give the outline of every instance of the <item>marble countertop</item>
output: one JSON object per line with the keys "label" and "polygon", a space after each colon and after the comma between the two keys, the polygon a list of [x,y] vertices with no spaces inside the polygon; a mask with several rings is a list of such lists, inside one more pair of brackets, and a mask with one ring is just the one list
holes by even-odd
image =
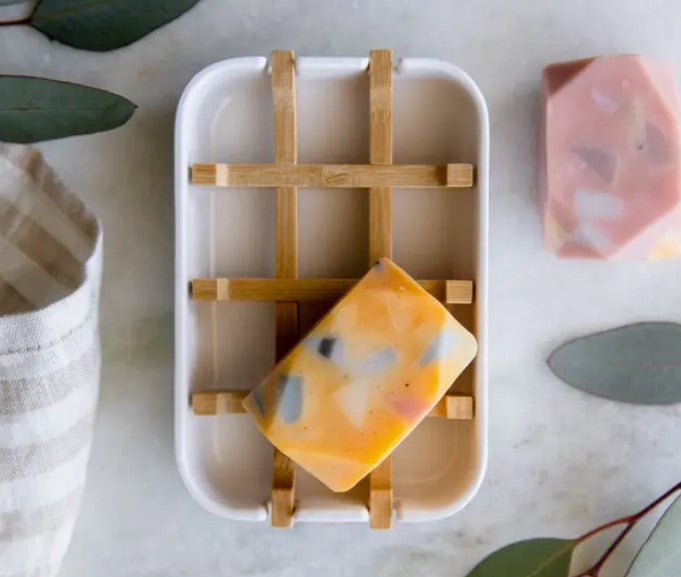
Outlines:
{"label": "marble countertop", "polygon": [[[543,359],[561,341],[586,332],[638,320],[681,320],[681,267],[678,262],[634,263],[561,262],[542,250],[535,197],[534,166],[539,77],[544,63],[602,53],[640,52],[674,59],[681,79],[681,4],[673,0],[530,1],[372,0],[328,1],[204,0],[184,17],[132,46],[111,53],[93,54],[54,44],[29,28],[3,28],[0,32],[0,73],[42,75],[94,85],[126,95],[140,106],[125,127],[105,134],[47,143],[39,146],[66,182],[89,202],[105,225],[105,266],[102,298],[103,366],[99,411],[88,483],[80,516],[61,574],[70,577],[131,577],[201,575],[295,576],[422,575],[461,577],[484,555],[510,541],[533,536],[575,536],[598,524],[638,509],[681,477],[678,447],[681,407],[632,407],[594,398],[564,386],[550,374]],[[304,55],[365,55],[372,47],[391,47],[397,55],[437,57],[460,65],[478,82],[488,102],[491,120],[490,447],[488,474],[478,495],[460,514],[438,523],[400,526],[391,532],[371,532],[364,526],[298,524],[293,531],[273,531],[264,524],[240,524],[215,517],[195,504],[181,483],[174,461],[172,404],[173,242],[173,117],[180,92],[193,74],[214,61],[240,55],[265,55],[277,47],[290,47]],[[622,552],[631,556],[633,543]]]}

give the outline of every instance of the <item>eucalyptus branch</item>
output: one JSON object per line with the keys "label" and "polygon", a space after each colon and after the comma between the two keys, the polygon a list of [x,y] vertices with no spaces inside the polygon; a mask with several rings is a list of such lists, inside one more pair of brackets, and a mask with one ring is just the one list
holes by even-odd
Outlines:
{"label": "eucalyptus branch", "polygon": [[576,577],[599,577],[601,570],[612,554],[632,530],[638,521],[675,493],[681,489],[681,481],[668,490],[654,501],[635,514],[612,521],[594,529],[586,533],[575,540],[576,544],[582,543],[593,536],[611,528],[625,523],[625,527],[600,558],[588,569]]}

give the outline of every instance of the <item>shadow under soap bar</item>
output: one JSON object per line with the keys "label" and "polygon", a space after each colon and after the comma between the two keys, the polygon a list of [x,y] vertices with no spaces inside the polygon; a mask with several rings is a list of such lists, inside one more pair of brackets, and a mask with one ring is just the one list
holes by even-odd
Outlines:
{"label": "shadow under soap bar", "polygon": [[672,64],[632,55],[616,55],[548,65],[543,72],[543,120],[540,160],[544,238],[546,246],[562,257],[613,259],[660,259],[677,257],[681,252],[681,180],[678,106]]}
{"label": "shadow under soap bar", "polygon": [[274,369],[272,373],[244,401],[245,407],[271,442],[280,450],[336,492],[348,490],[378,465],[416,426],[431,410],[477,353],[477,341],[443,306],[389,259],[381,259]]}

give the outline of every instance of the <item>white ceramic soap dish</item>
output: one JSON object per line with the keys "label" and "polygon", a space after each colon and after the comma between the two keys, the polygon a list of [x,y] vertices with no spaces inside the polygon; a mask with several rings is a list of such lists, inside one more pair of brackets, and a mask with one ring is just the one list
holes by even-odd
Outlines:
{"label": "white ceramic soap dish", "polygon": [[[424,521],[444,517],[462,508],[476,492],[484,473],[487,449],[487,272],[488,116],[482,95],[471,79],[455,66],[437,60],[403,59],[393,68],[389,51],[373,51],[370,58],[297,58],[289,52],[274,52],[270,66],[266,58],[240,58],[217,63],[200,72],[187,87],[178,106],[176,125],[176,328],[175,387],[176,455],[180,472],[192,496],[209,510],[234,519],[270,521],[277,526],[289,526],[295,521],[369,521],[376,529],[390,526],[393,516],[400,521]],[[390,256],[449,306],[452,313],[478,337],[479,355],[433,412],[368,479],[347,493],[335,494],[272,448],[240,406],[244,394],[265,377],[278,357],[380,256]]]}

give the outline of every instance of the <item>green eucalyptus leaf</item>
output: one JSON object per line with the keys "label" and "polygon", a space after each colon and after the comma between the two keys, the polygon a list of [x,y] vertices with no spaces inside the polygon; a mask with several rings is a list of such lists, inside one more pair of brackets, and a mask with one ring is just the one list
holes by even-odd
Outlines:
{"label": "green eucalyptus leaf", "polygon": [[31,18],[30,24],[50,38],[77,48],[96,51],[107,51],[131,44],[157,28],[173,20],[195,5],[200,0],[40,0]]}
{"label": "green eucalyptus leaf", "polygon": [[0,76],[0,141],[28,143],[108,130],[123,124],[128,120],[134,111],[135,105],[127,99],[109,92],[76,84],[40,78],[21,76]]}
{"label": "green eucalyptus leaf", "polygon": [[681,402],[681,325],[675,323],[649,322],[630,325],[591,335],[569,342],[555,351],[548,360],[549,366],[557,376],[572,386],[595,395],[619,401],[638,404],[668,404]]}
{"label": "green eucalyptus leaf", "polygon": [[666,511],[638,553],[625,577],[671,577],[681,574],[681,496],[679,496]]}
{"label": "green eucalyptus leaf", "polygon": [[575,541],[553,538],[539,538],[514,543],[496,551],[483,560],[466,577],[568,577],[570,567],[571,557],[576,545]]}

